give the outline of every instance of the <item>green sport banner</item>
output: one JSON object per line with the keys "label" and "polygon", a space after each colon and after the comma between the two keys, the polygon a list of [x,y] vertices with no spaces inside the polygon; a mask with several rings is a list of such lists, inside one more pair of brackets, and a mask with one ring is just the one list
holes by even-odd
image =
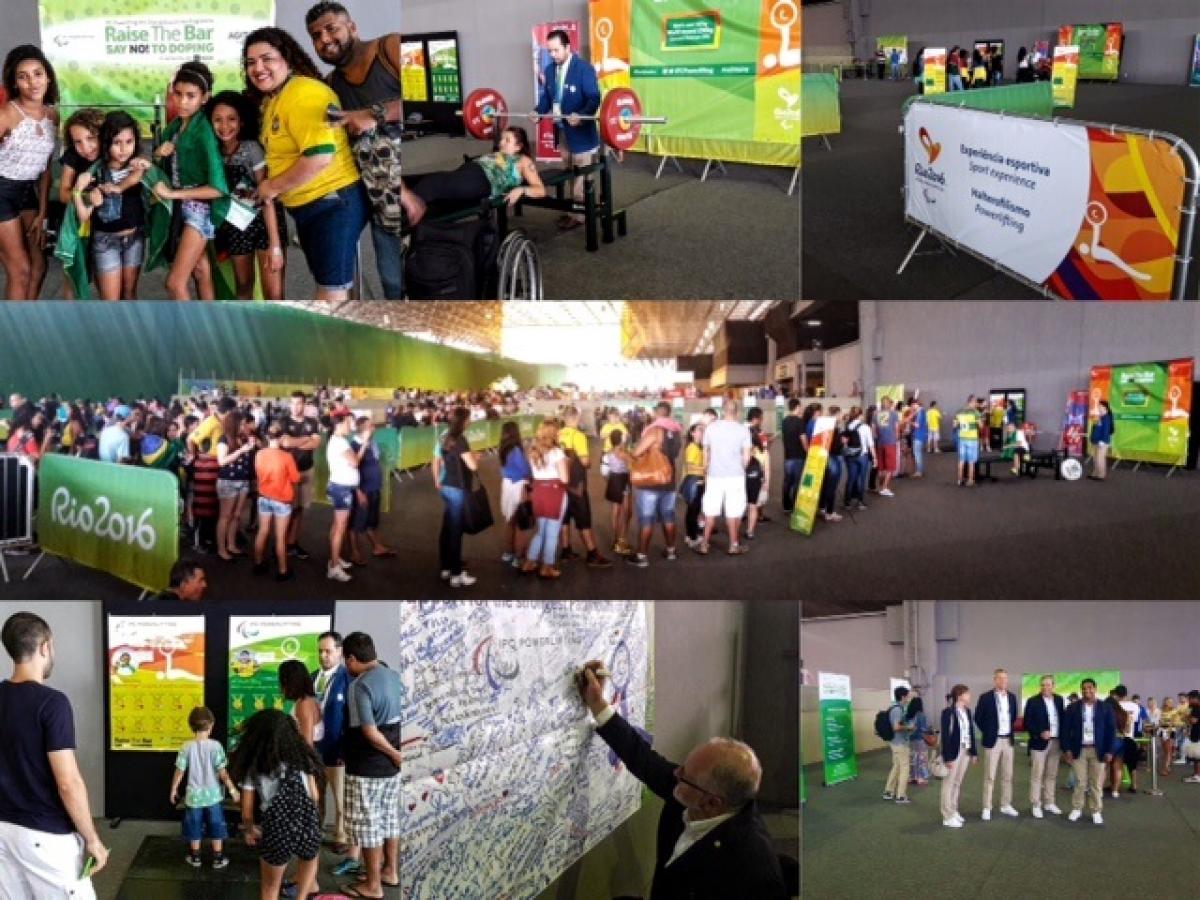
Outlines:
{"label": "green sport banner", "polygon": [[834,430],[837,422],[836,418],[831,416],[822,416],[816,420],[792,514],[789,521],[790,529],[806,535],[811,534],[815,520]]}
{"label": "green sport banner", "polygon": [[900,55],[899,61],[902,66],[908,64],[907,35],[899,34],[881,35],[876,38],[876,47],[883,52],[885,64],[885,73],[890,76],[891,53],[893,49],[898,50]]}
{"label": "green sport banner", "polygon": [[850,679],[848,675],[818,672],[818,693],[823,752],[824,784],[828,786],[857,777],[858,772],[855,749]]}
{"label": "green sport banner", "polygon": [[[399,428],[395,468],[403,471],[421,467],[431,463],[435,454],[437,445],[445,430],[444,426]],[[470,424],[464,433],[472,450],[487,450],[499,447],[502,426],[505,421],[516,421],[522,438],[527,440],[532,438],[544,417],[540,415],[520,415],[506,419],[481,421]]]}
{"label": "green sport banner", "polygon": [[589,0],[590,53],[604,90],[626,85],[638,92],[645,115],[667,117],[668,123],[647,128],[634,148],[661,155],[796,167],[800,160],[801,104],[801,5],[793,0],[727,0],[718,4],[700,0]]}
{"label": "green sport banner", "polygon": [[801,123],[804,137],[828,134],[841,133],[840,103],[840,88],[837,78],[832,74],[807,73],[802,75],[802,114]]}
{"label": "green sport banner", "polygon": [[292,704],[284,699],[280,691],[278,676],[280,664],[293,658],[302,662],[310,672],[318,668],[318,641],[320,634],[333,627],[329,615],[279,616],[231,616],[229,620],[229,691],[228,749],[232,750],[239,741],[244,722],[256,712],[270,708],[290,712]]}
{"label": "green sport banner", "polygon": [[167,588],[170,571],[179,554],[179,483],[175,476],[167,472],[50,454],[43,459],[39,468],[38,535],[43,550],[107,572],[152,592]]}
{"label": "green sport banner", "polygon": [[147,125],[152,122],[155,102],[166,103],[170,79],[181,64],[198,56],[214,73],[215,91],[244,88],[241,59],[244,36],[258,27],[275,24],[275,0],[89,0],[39,0],[41,46],[58,73],[62,107],[71,112],[76,107],[97,105],[123,108]]}
{"label": "green sport banner", "polygon": [[1097,688],[1097,696],[1102,699],[1121,682],[1121,672],[1117,670],[1076,670],[1070,671],[1024,673],[1021,678],[1020,699],[1022,710],[1026,700],[1040,694],[1040,679],[1046,675],[1051,675],[1055,682],[1054,691],[1066,699],[1072,693],[1081,695],[1081,683],[1086,678],[1094,678]]}
{"label": "green sport banner", "polygon": [[1165,361],[1113,366],[1095,366],[1091,369],[1088,416],[1090,441],[1091,427],[1100,416],[1100,400],[1107,400],[1115,420],[1110,452],[1113,458],[1180,466],[1186,464],[1194,367],[1194,359],[1188,358]]}
{"label": "green sport banner", "polygon": [[1102,24],[1087,24],[1065,25],[1059,28],[1058,46],[1074,45],[1079,47],[1078,77],[1083,79],[1116,81],[1119,77],[1121,52],[1124,35],[1122,23],[1106,23]]}

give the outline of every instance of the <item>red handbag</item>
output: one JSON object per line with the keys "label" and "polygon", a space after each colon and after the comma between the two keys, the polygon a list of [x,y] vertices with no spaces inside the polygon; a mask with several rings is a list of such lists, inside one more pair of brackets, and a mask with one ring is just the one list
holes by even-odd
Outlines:
{"label": "red handbag", "polygon": [[559,519],[563,509],[563,500],[566,490],[566,485],[556,477],[552,479],[537,479],[533,480],[532,499],[532,505],[534,516],[538,518]]}

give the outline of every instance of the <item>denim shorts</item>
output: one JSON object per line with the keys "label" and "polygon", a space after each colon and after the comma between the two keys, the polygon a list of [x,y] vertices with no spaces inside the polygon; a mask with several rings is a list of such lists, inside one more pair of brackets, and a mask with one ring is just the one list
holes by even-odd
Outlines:
{"label": "denim shorts", "polygon": [[249,481],[228,480],[219,478],[217,482],[217,495],[219,499],[226,500],[231,500],[247,494],[249,490]]}
{"label": "denim shorts", "polygon": [[316,200],[289,210],[295,223],[299,242],[312,275],[318,287],[327,290],[348,290],[353,286],[356,269],[359,237],[370,219],[370,208],[363,183],[359,181]]}
{"label": "denim shorts", "polygon": [[676,503],[676,491],[634,489],[634,501],[639,523],[642,527],[651,526],[657,521],[664,523],[674,523],[674,510]]}
{"label": "denim shorts", "polygon": [[286,518],[290,516],[294,507],[289,503],[285,503],[260,496],[257,502],[257,508],[260,516],[273,516],[279,518]]}
{"label": "denim shorts", "polygon": [[95,271],[100,274],[106,274],[126,268],[141,268],[145,254],[145,240],[141,231],[123,236],[119,234],[100,231],[94,231],[91,240],[91,246]]}
{"label": "denim shorts", "polygon": [[335,511],[348,511],[352,509],[354,505],[355,495],[356,488],[330,483],[327,487],[327,496],[333,506]]}
{"label": "denim shorts", "polygon": [[960,439],[958,442],[958,458],[960,462],[971,464],[978,462],[979,454],[979,440],[964,440]]}
{"label": "denim shorts", "polygon": [[224,840],[229,837],[222,807],[219,803],[207,807],[191,808],[186,808],[182,822],[182,827],[184,839],[190,841],[201,841],[206,837],[211,840]]}
{"label": "denim shorts", "polygon": [[211,208],[209,204],[201,201],[182,201],[182,215],[184,227],[191,227],[199,233],[207,241],[213,240],[215,236],[215,229],[211,217]]}
{"label": "denim shorts", "polygon": [[0,177],[0,223],[18,218],[23,211],[38,209],[37,181],[18,181]]}

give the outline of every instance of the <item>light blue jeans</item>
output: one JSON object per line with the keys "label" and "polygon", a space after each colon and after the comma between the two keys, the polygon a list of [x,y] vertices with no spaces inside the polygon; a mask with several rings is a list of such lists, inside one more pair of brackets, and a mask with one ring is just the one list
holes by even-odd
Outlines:
{"label": "light blue jeans", "polygon": [[919,475],[924,475],[924,467],[925,439],[919,439],[914,438],[912,445],[915,467],[915,473]]}
{"label": "light blue jeans", "polygon": [[536,529],[527,553],[527,559],[531,561],[538,561],[547,566],[553,566],[556,560],[560,533],[562,524],[562,519],[552,519],[538,517],[536,521]]}

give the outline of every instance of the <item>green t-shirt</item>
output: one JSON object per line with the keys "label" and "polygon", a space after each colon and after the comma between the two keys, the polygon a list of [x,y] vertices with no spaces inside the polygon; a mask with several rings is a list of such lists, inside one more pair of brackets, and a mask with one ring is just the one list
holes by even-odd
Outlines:
{"label": "green t-shirt", "polygon": [[186,741],[177,755],[176,769],[187,772],[187,784],[185,804],[188,808],[204,808],[222,803],[223,792],[218,773],[224,770],[227,764],[225,751],[219,742],[211,739]]}

